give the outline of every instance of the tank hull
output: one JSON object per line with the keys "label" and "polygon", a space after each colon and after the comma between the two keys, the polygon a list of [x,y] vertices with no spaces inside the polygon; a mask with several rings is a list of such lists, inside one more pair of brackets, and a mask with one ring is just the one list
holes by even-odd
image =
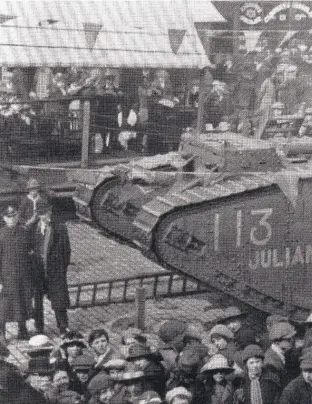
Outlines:
{"label": "tank hull", "polygon": [[[312,238],[311,233],[312,197],[312,170],[303,170],[297,177],[297,197],[295,203],[280,188],[277,177],[262,175],[247,178],[250,182],[249,187],[245,185],[247,177],[236,178],[232,186],[236,184],[236,192],[230,192],[228,181],[220,182],[219,187],[197,187],[179,194],[168,194],[151,202],[141,210],[135,223],[140,231],[136,242],[143,248],[152,251],[163,266],[185,273],[263,311],[287,315],[295,321],[304,321],[312,308],[311,288],[312,284]],[[155,215],[148,214],[153,209]],[[285,172],[285,177],[292,174]]]}

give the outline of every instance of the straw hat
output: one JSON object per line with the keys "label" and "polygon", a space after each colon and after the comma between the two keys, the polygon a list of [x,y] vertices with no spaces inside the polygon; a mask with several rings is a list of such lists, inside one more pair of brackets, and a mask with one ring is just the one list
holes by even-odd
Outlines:
{"label": "straw hat", "polygon": [[200,373],[208,372],[223,371],[221,372],[231,373],[234,369],[229,366],[227,358],[220,354],[216,354],[211,357],[209,361],[201,368]]}

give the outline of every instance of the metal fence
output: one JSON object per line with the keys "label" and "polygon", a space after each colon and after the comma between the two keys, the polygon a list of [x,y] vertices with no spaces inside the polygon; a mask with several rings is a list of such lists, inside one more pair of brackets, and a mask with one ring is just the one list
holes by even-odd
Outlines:
{"label": "metal fence", "polygon": [[33,164],[53,162],[74,161],[81,162],[84,167],[99,159],[125,158],[148,155],[177,150],[182,132],[195,120],[196,112],[184,109],[172,111],[168,108],[158,108],[153,110],[148,121],[139,124],[138,118],[132,119],[133,110],[106,97],[100,97],[73,99],[62,99],[28,100],[24,103],[17,101],[0,101],[0,155],[1,161],[16,164]]}

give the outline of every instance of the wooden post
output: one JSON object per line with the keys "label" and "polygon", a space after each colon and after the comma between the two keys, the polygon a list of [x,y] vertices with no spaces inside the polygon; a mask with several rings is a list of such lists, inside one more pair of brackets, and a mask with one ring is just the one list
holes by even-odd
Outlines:
{"label": "wooden post", "polygon": [[144,330],[145,328],[145,304],[146,292],[144,288],[140,287],[139,286],[136,290],[136,296],[135,300],[136,306],[136,327],[139,329]]}
{"label": "wooden post", "polygon": [[198,110],[197,121],[196,132],[198,136],[202,131],[203,124],[204,118],[204,105],[206,94],[210,91],[210,87],[212,84],[213,79],[211,73],[210,73],[208,68],[206,68],[201,71],[200,83],[199,94]]}
{"label": "wooden post", "polygon": [[82,141],[81,162],[81,168],[87,168],[89,163],[89,152],[90,130],[90,101],[85,101],[83,102],[82,129]]}

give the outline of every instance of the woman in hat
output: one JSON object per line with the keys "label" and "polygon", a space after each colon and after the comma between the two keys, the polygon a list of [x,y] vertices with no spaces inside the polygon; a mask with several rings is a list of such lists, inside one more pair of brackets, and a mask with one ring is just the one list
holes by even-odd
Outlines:
{"label": "woman in hat", "polygon": [[79,356],[83,354],[83,350],[88,348],[82,334],[77,331],[68,330],[62,337],[61,343],[59,347],[59,355],[61,359],[66,360],[69,366],[70,366],[75,359]]}
{"label": "woman in hat", "polygon": [[222,324],[218,324],[211,329],[209,334],[209,338],[215,350],[215,353],[221,354],[226,357],[231,364],[234,360],[237,349],[234,342],[234,333],[226,326]]}
{"label": "woman in hat", "polygon": [[31,271],[31,265],[29,253],[30,251],[29,239],[26,231],[18,222],[18,211],[13,207],[9,206],[3,214],[5,225],[0,231],[0,328],[0,339],[5,342],[5,328],[6,322],[18,322],[18,339],[28,339],[28,334],[26,326],[26,321],[31,317],[32,309],[32,303],[33,281]]}
{"label": "woman in hat", "polygon": [[208,402],[212,404],[233,404],[234,389],[232,383],[228,377],[234,370],[233,368],[229,366],[228,361],[223,355],[217,354],[212,356],[208,362],[201,368],[200,373],[202,384],[202,389],[198,389],[196,392],[197,396],[196,402]]}

